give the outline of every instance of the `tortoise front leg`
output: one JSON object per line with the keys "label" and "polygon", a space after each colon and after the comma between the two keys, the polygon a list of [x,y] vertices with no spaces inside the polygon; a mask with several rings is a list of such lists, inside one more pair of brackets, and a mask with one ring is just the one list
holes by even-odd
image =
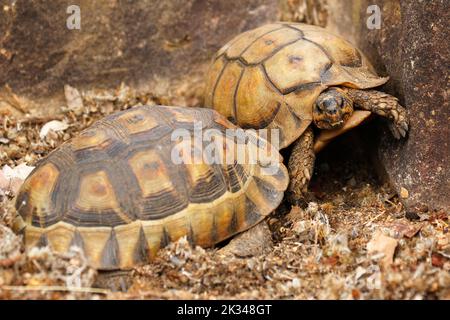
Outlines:
{"label": "tortoise front leg", "polygon": [[308,185],[312,176],[315,158],[315,155],[313,150],[314,138],[312,127],[308,127],[302,135],[294,142],[288,165],[288,169],[290,177],[290,183],[288,189],[288,196],[291,203],[296,205],[305,200]]}
{"label": "tortoise front leg", "polygon": [[218,251],[219,254],[226,255],[232,255],[243,258],[247,257],[251,257],[258,256],[270,252],[273,246],[272,234],[269,227],[266,218],[256,225],[234,237],[230,242]]}
{"label": "tortoise front leg", "polygon": [[342,88],[342,89],[354,103],[354,106],[364,110],[367,110],[391,120],[389,126],[395,138],[400,139],[401,137],[405,137],[409,127],[407,118],[406,109],[398,103],[398,99],[386,93],[374,90],[363,90],[348,88]]}

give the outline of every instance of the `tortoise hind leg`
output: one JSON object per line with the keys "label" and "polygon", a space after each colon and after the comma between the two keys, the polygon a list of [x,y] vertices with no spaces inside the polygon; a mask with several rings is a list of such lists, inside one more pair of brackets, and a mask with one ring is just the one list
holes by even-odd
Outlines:
{"label": "tortoise hind leg", "polygon": [[370,111],[381,116],[391,120],[389,126],[395,138],[400,139],[401,137],[405,137],[408,130],[408,123],[406,109],[398,103],[398,99],[388,94],[374,90],[363,90],[348,88],[342,88],[350,98],[351,98],[355,105],[361,109]]}
{"label": "tortoise hind leg", "polygon": [[315,159],[315,156],[313,148],[314,142],[314,136],[311,126],[305,130],[305,132],[294,142],[288,164],[288,168],[290,177],[290,183],[288,189],[288,196],[291,203],[296,205],[304,201],[309,182],[312,176]]}
{"label": "tortoise hind leg", "polygon": [[263,220],[256,225],[249,229],[239,234],[235,237],[226,245],[218,251],[219,254],[226,255],[233,255],[237,257],[243,258],[257,256],[268,253],[272,249],[273,245],[272,235],[266,220]]}
{"label": "tortoise hind leg", "polygon": [[131,270],[113,270],[111,271],[99,270],[97,276],[93,285],[93,287],[110,290],[114,292],[126,292],[129,288],[131,286],[132,282]]}

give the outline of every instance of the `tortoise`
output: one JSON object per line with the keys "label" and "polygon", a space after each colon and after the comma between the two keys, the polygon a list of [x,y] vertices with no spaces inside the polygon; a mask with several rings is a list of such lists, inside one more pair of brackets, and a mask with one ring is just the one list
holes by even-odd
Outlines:
{"label": "tortoise", "polygon": [[[312,175],[315,158],[314,149],[314,130],[333,131],[315,150],[323,148],[324,141],[358,125],[372,113],[390,119],[389,127],[397,140],[405,136],[408,130],[406,110],[399,104],[397,98],[385,93],[370,89],[387,83],[388,77],[379,77],[370,62],[360,50],[344,39],[320,27],[305,24],[280,22],[262,26],[238,35],[219,50],[214,57],[206,76],[205,99],[205,106],[216,110],[233,123],[245,129],[251,128],[277,130],[279,138],[279,148],[285,148],[292,145],[288,165],[290,180],[288,192],[293,203],[303,202],[308,183]],[[348,120],[353,116],[353,121]]]}
{"label": "tortoise", "polygon": [[[206,162],[197,157],[193,161],[181,161],[173,156],[178,155],[184,160],[191,154],[200,155],[208,146],[194,144],[194,129],[213,130],[218,134],[224,134],[228,144],[218,145],[217,152],[223,151],[222,156],[239,143],[227,132],[238,128],[214,110],[202,108],[155,106],[139,106],[110,115],[98,121],[74,138],[63,144],[38,163],[36,167],[21,187],[16,199],[17,217],[15,223],[15,229],[24,233],[26,247],[49,245],[55,252],[67,252],[72,245],[82,248],[91,266],[99,270],[127,270],[151,260],[159,249],[185,235],[192,244],[208,247],[251,227],[259,222],[279,205],[288,186],[288,173],[277,150],[274,156],[272,175],[267,172],[268,164],[260,161]],[[244,141],[247,155],[269,145],[251,131]],[[173,135],[177,132],[187,133],[189,138]]]}

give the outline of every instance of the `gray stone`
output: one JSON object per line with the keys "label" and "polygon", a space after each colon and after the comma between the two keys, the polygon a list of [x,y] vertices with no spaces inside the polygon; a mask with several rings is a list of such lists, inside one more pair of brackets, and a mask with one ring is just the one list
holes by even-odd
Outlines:
{"label": "gray stone", "polygon": [[[322,15],[327,17],[326,26],[330,30],[343,36],[355,44],[367,55],[381,75],[390,75],[390,81],[380,89],[399,98],[401,103],[407,108],[411,122],[408,140],[395,141],[386,128],[382,126],[378,143],[375,147],[379,173],[400,193],[401,188],[408,190],[408,197],[402,200],[409,211],[417,211],[443,209],[450,210],[449,127],[448,80],[449,37],[450,5],[448,0],[421,1],[359,0],[339,1],[328,0],[327,7],[328,13]],[[367,29],[368,5],[378,4],[382,14],[381,29]]]}
{"label": "gray stone", "polygon": [[277,19],[277,0],[222,1],[218,0],[170,0],[102,1],[80,0],[76,2],[81,12],[81,29],[68,30],[66,20],[70,15],[66,11],[73,1],[59,0],[55,1],[35,0],[0,0],[0,88],[7,84],[18,97],[26,99],[46,113],[53,113],[52,107],[64,105],[64,85],[70,85],[79,89],[114,88],[122,82],[137,90],[173,96],[182,85],[191,89],[201,86],[205,69],[213,54],[232,37],[240,32]]}

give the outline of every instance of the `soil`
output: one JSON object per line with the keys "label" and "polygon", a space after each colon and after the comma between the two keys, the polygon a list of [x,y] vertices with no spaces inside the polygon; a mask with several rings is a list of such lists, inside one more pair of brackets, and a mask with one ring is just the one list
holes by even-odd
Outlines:
{"label": "soil", "polygon": [[[13,206],[14,190],[0,191],[0,299],[233,299],[450,299],[450,246],[449,213],[441,211],[410,214],[405,211],[398,197],[390,187],[379,182],[365,145],[358,140],[362,131],[368,129],[364,126],[332,143],[318,156],[307,205],[292,208],[285,200],[268,220],[274,244],[269,253],[249,258],[242,258],[221,254],[218,250],[223,244],[213,248],[192,248],[184,238],[161,250],[153,263],[132,270],[129,291],[123,292],[92,288],[98,273],[88,266],[82,252],[74,250],[63,255],[53,252],[49,247],[24,251],[21,237],[11,231],[15,210]],[[152,95],[137,95],[123,84],[116,91],[81,92],[83,108],[62,107],[61,112],[50,117],[29,117],[23,105],[18,112],[0,112],[0,164],[14,167],[22,163],[33,165],[52,150],[104,115],[140,104],[199,105],[201,100],[192,95],[176,101]],[[45,123],[57,119],[65,122],[70,126],[62,132],[51,132],[42,140],[38,133]]]}

